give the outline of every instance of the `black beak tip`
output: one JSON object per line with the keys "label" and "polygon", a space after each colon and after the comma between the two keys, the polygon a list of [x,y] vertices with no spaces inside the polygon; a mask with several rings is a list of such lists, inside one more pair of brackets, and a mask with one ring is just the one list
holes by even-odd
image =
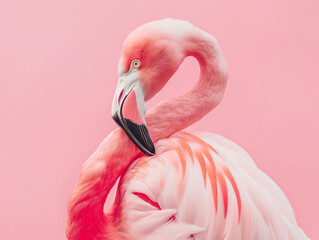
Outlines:
{"label": "black beak tip", "polygon": [[133,142],[143,153],[147,155],[152,156],[155,154],[155,148],[147,128],[145,124],[137,124],[133,122],[129,119],[124,118],[123,120],[124,130],[125,130],[127,134]]}
{"label": "black beak tip", "polygon": [[152,144],[150,148],[149,148],[147,152],[142,151],[144,152],[143,153],[149,156],[154,156],[155,154],[155,148],[153,142],[152,143]]}
{"label": "black beak tip", "polygon": [[150,135],[147,128],[145,124],[137,124],[133,122],[129,119],[123,118],[121,122],[120,117],[116,114],[112,116],[112,117],[119,126],[123,129],[134,144],[146,155],[151,156],[155,155],[155,148],[153,143],[150,137]]}

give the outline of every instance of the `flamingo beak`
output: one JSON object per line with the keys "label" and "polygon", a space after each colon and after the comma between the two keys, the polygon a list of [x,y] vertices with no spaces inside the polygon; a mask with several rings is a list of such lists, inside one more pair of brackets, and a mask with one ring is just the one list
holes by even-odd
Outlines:
{"label": "flamingo beak", "polygon": [[115,95],[114,96],[112,108],[112,117],[117,123],[125,132],[134,144],[145,154],[151,156],[155,154],[155,148],[151,138],[145,121],[146,105],[144,99],[144,93],[141,85],[139,79],[133,81],[132,76],[124,80],[120,78]]}

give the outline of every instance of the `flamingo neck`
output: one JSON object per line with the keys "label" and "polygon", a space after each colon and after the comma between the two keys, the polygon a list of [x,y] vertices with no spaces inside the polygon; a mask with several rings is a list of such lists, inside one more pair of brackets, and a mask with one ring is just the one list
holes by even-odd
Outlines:
{"label": "flamingo neck", "polygon": [[191,125],[199,120],[217,106],[221,100],[226,86],[228,72],[226,63],[217,42],[213,37],[206,33],[199,30],[196,34],[189,36],[183,41],[184,57],[191,56],[195,57],[199,63],[200,67],[200,78],[194,88],[185,94],[169,101],[162,102],[149,110],[146,116],[146,119],[151,136],[154,141],[164,138]]}
{"label": "flamingo neck", "polygon": [[122,239],[113,223],[113,216],[104,214],[103,209],[105,201],[111,189],[116,182],[117,178],[121,176],[129,165],[136,157],[139,151],[135,145],[130,140],[121,129],[116,129],[105,139],[90,158],[84,164],[78,181],[69,199],[68,210],[68,220],[66,233],[69,240],[85,240],[89,239],[96,240],[118,240]]}

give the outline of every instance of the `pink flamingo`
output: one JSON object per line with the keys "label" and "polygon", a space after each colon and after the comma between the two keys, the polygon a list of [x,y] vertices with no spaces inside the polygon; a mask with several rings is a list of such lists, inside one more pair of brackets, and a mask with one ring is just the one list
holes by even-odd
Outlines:
{"label": "pink flamingo", "polygon": [[[69,240],[97,240],[124,239],[173,240],[194,239],[198,240],[219,239],[257,240],[272,239],[282,240],[291,239],[308,239],[296,222],[293,211],[283,192],[271,179],[258,169],[247,153],[234,143],[218,135],[209,133],[200,133],[192,134],[180,131],[200,119],[215,107],[221,101],[226,84],[228,72],[225,60],[215,38],[185,21],[166,19],[145,24],[133,31],[125,41],[119,67],[119,80],[113,102],[112,113],[113,117],[122,128],[114,130],[101,144],[92,156],[84,163],[79,180],[69,199],[68,211],[67,236]],[[193,56],[199,61],[201,71],[198,83],[191,91],[171,101],[165,101],[154,107],[146,115],[145,102],[161,90],[187,56]],[[104,202],[119,177],[120,179],[115,200],[109,212],[103,213]]]}

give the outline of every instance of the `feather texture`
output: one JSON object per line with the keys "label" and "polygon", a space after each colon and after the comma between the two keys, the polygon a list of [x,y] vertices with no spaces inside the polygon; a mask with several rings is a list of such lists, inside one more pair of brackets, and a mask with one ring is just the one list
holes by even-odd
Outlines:
{"label": "feather texture", "polygon": [[[119,229],[126,232],[131,239],[169,239],[174,240],[191,239],[191,235],[197,240],[216,239],[243,239],[247,240],[264,239],[285,239],[293,240],[308,239],[297,225],[293,211],[287,199],[280,189],[267,175],[260,171],[246,152],[230,141],[215,134],[203,133],[191,134],[183,132],[179,132],[157,142],[156,147],[158,154],[153,157],[142,157],[130,166],[120,183],[121,199],[121,214],[119,218],[124,221],[119,223]],[[141,199],[136,193],[145,195],[149,200]]]}
{"label": "feather texture", "polygon": [[[292,209],[286,197],[278,186],[258,168],[248,154],[238,146],[230,141],[215,134],[180,132],[185,128],[199,120],[218,105],[222,98],[226,85],[228,74],[227,65],[216,39],[209,34],[184,21],[166,19],[143,25],[131,33],[125,41],[119,67],[119,84],[113,102],[112,112],[114,118],[124,129],[131,139],[120,129],[115,130],[107,137],[84,165],[78,182],[70,197],[68,209],[69,216],[67,228],[68,240],[189,240],[304,240],[309,239],[298,226]],[[145,117],[148,127],[132,124],[144,124],[145,102],[161,90],[187,55],[198,59],[201,71],[198,83],[189,92],[172,100],[162,102],[148,111]],[[125,85],[139,86],[136,93],[124,108],[124,114],[133,121],[119,120],[118,109],[119,104],[127,95]],[[104,214],[103,207],[106,198],[118,178],[119,180],[116,197],[112,206]],[[146,156],[138,150],[146,147],[150,154],[154,154],[151,142],[155,142],[155,156]],[[140,62],[139,68],[132,71],[132,62],[135,58]]]}

